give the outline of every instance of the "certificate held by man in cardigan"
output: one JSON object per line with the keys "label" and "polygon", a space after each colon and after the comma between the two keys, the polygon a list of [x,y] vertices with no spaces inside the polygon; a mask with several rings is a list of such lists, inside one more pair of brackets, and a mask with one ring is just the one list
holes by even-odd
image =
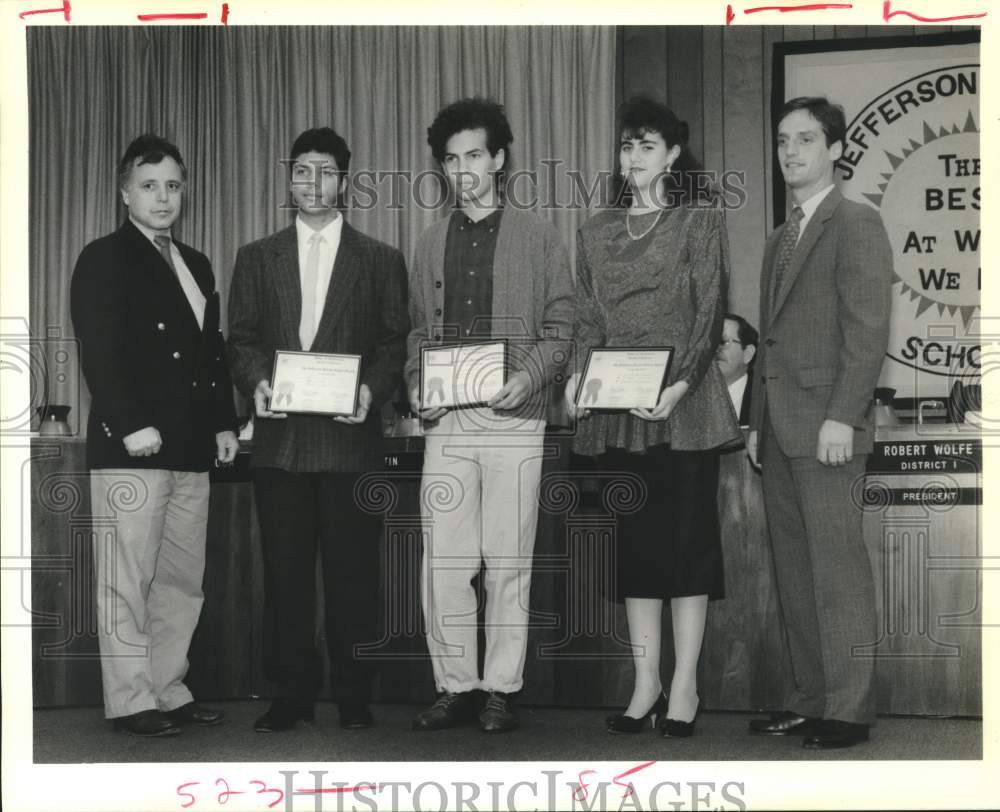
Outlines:
{"label": "certificate held by man in cardigan", "polygon": [[507,347],[506,340],[478,343],[468,343],[446,347],[436,346],[423,347],[421,357],[420,380],[421,406],[425,409],[433,407],[457,408],[485,405],[506,383]]}
{"label": "certificate held by man in cardigan", "polygon": [[655,407],[665,384],[673,353],[673,347],[638,348],[607,347],[590,349],[585,369],[576,391],[576,403],[578,407],[599,411],[613,411]]}
{"label": "certificate held by man in cardigan", "polygon": [[275,354],[269,409],[275,412],[343,416],[353,415],[356,411],[360,382],[361,356],[348,354],[329,354],[278,350]]}

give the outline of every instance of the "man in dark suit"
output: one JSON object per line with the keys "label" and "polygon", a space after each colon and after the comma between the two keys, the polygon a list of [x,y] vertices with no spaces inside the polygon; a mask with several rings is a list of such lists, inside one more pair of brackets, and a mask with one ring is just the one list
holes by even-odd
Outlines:
{"label": "man in dark suit", "polygon": [[726,313],[724,319],[723,333],[717,353],[716,361],[725,381],[740,426],[748,426],[751,400],[753,363],[757,350],[759,338],[757,330],[742,317],[733,313]]}
{"label": "man in dark suit", "polygon": [[748,449],[752,460],[762,465],[764,498],[782,612],[792,663],[794,687],[782,713],[750,723],[751,732],[770,735],[803,734],[805,747],[825,749],[851,746],[867,740],[875,716],[874,661],[857,649],[877,639],[874,578],[862,534],[862,513],[852,494],[865,472],[866,456],[873,448],[872,396],[888,342],[892,264],[891,246],[880,218],[873,208],[844,199],[834,186],[834,165],[843,152],[846,127],[843,110],[820,97],[800,97],[784,104],[777,130],[778,161],[795,205],[788,220],[767,239],[763,265],[761,291],[761,351],[758,359]]}
{"label": "man in dark suit", "polygon": [[202,253],[171,239],[171,227],[181,212],[186,170],[177,147],[154,135],[143,135],[130,144],[119,164],[119,185],[129,217],[117,231],[85,246],[74,270],[71,293],[72,320],[81,346],[82,367],[92,398],[87,440],[95,534],[99,636],[106,715],[118,730],[152,737],[177,733],[181,723],[217,724],[223,713],[197,705],[183,681],[188,666],[187,651],[201,610],[209,493],[208,468],[212,461],[231,462],[237,453],[236,420],[219,323],[219,301],[209,260]]}
{"label": "man in dark suit", "polygon": [[[347,182],[350,153],[344,140],[329,127],[304,131],[292,146],[290,190],[298,210],[295,224],[238,250],[231,291],[228,351],[237,387],[254,402],[256,416],[253,442],[252,473],[262,538],[266,588],[264,669],[276,686],[276,699],[254,726],[259,732],[284,731],[301,719],[313,721],[313,702],[320,688],[321,670],[314,643],[315,567],[318,540],[323,572],[326,638],[334,675],[334,691],[343,728],[363,728],[373,723],[369,706],[374,663],[359,656],[358,647],[377,640],[380,521],[357,504],[354,487],[360,473],[382,466],[380,406],[391,397],[401,378],[408,329],[406,265],[399,251],[362,234],[347,224],[337,207]],[[276,349],[361,355],[358,410],[348,418],[270,411],[270,384]]]}

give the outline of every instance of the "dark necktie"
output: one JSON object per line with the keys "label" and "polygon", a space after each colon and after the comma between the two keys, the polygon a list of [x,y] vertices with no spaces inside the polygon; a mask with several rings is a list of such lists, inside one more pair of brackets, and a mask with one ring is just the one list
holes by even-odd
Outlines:
{"label": "dark necktie", "polygon": [[172,256],[171,245],[171,238],[164,235],[155,235],[153,239],[159,249],[161,254],[176,277],[177,273]]}
{"label": "dark necktie", "polygon": [[800,222],[805,213],[797,205],[792,211],[789,219],[785,226],[777,249],[774,267],[773,292],[772,298],[776,300],[781,288],[785,272],[793,254],[800,232]]}

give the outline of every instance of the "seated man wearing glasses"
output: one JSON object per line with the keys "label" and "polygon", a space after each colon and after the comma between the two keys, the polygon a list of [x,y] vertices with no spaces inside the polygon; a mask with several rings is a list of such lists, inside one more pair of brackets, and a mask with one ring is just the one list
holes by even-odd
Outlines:
{"label": "seated man wearing glasses", "polygon": [[759,336],[756,329],[740,316],[733,313],[727,313],[725,317],[722,338],[719,345],[716,360],[727,386],[734,410],[738,417],[740,426],[749,426],[749,418],[752,380],[749,373],[756,355]]}

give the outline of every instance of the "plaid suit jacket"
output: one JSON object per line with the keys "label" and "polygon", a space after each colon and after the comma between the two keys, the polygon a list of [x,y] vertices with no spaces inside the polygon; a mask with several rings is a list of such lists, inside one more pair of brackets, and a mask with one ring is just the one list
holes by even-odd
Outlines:
{"label": "plaid suit jacket", "polygon": [[766,243],[761,280],[760,342],[755,365],[754,395],[751,404],[751,428],[760,432],[766,409],[781,449],[789,457],[811,457],[816,454],[819,429],[826,418],[855,427],[854,453],[869,453],[873,446],[872,399],[888,342],[893,266],[891,245],[878,213],[869,206],[848,200],[834,188],[821,202],[796,245],[778,291],[773,290],[773,265],[783,226],[773,232]]}
{"label": "plaid suit jacket", "polygon": [[[381,466],[381,406],[392,396],[400,382],[409,328],[407,308],[407,275],[402,253],[363,234],[345,222],[312,352],[361,354],[361,382],[370,388],[373,400],[365,424],[353,426],[340,424],[325,416],[289,414],[286,419],[255,419],[252,466],[274,467],[297,472],[365,471]],[[298,334],[302,301],[295,225],[241,248],[237,255],[229,302],[229,333],[227,351],[235,385],[251,401],[258,382],[272,377],[275,350],[302,350]]]}

